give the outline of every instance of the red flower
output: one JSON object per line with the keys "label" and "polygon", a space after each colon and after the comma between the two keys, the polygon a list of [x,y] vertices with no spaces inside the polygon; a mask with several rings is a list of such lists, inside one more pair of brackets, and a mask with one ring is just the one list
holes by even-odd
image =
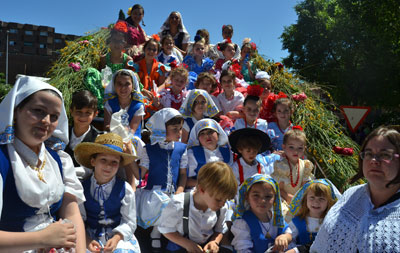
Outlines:
{"label": "red flower", "polygon": [[279,92],[277,98],[278,99],[283,98],[287,98],[288,97],[285,93],[281,92]]}
{"label": "red flower", "polygon": [[349,156],[353,155],[354,151],[353,152],[353,148],[343,148],[338,146],[334,146],[333,149],[333,151],[337,154],[348,156]]}
{"label": "red flower", "polygon": [[284,67],[282,63],[278,62],[274,64],[278,67],[279,71],[282,71]]}
{"label": "red flower", "polygon": [[264,90],[264,88],[258,85],[249,85],[247,88],[247,94],[250,95],[260,97]]}
{"label": "red flower", "polygon": [[292,95],[292,99],[298,102],[301,102],[307,99],[307,95],[303,92],[297,95]]}
{"label": "red flower", "polygon": [[158,34],[153,34],[152,37],[153,39],[159,42],[160,42],[160,38]]}
{"label": "red flower", "polygon": [[77,63],[69,63],[68,67],[69,66],[70,67],[76,72],[80,71],[81,67],[79,62],[75,62]]}
{"label": "red flower", "polygon": [[297,130],[304,131],[302,127],[299,125],[294,126],[292,128],[293,130]]}
{"label": "red flower", "polygon": [[114,25],[113,29],[120,32],[125,33],[129,32],[128,31],[128,28],[126,22],[124,21],[119,21]]}
{"label": "red flower", "polygon": [[255,51],[257,48],[256,43],[252,42],[250,44],[253,50]]}
{"label": "red flower", "polygon": [[226,41],[226,43],[232,43],[231,38],[227,38]]}
{"label": "red flower", "polygon": [[176,68],[177,67],[177,63],[176,60],[175,60],[168,65],[172,68]]}

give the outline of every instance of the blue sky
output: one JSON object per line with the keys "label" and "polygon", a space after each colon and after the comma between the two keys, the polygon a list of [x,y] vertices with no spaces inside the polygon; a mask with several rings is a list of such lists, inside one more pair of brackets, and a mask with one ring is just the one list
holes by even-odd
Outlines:
{"label": "blue sky", "polygon": [[69,34],[82,35],[86,32],[93,31],[116,21],[120,9],[126,10],[134,4],[140,3],[145,9],[144,21],[146,25],[144,28],[147,34],[157,33],[171,11],[180,11],[185,25],[191,36],[192,41],[197,29],[205,28],[209,31],[211,43],[222,41],[221,30],[223,24],[231,24],[234,28],[233,42],[241,45],[243,38],[249,37],[257,44],[260,53],[275,61],[279,61],[289,53],[283,50],[279,37],[283,31],[284,27],[296,22],[297,16],[294,10],[297,0],[281,0],[277,1],[265,0],[244,1],[206,0],[201,1],[181,0],[172,0],[168,1],[152,0],[131,1],[123,0],[115,1],[95,0],[71,0],[67,1],[51,0],[39,0],[35,1],[29,0],[5,0],[0,9],[0,20],[7,22],[25,23],[55,27],[56,32]]}

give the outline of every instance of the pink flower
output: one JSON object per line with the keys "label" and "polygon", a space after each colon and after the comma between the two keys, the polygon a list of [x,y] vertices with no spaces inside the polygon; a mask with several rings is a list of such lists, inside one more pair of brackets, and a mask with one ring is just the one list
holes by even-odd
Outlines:
{"label": "pink flower", "polygon": [[296,95],[292,95],[292,99],[298,102],[301,102],[307,99],[307,95],[303,92],[301,93]]}
{"label": "pink flower", "polygon": [[343,148],[338,146],[334,146],[333,149],[334,152],[341,155],[349,156],[353,155],[354,151],[353,152],[353,148]]}
{"label": "pink flower", "polygon": [[68,67],[69,66],[70,67],[76,72],[80,71],[81,67],[80,63],[78,62],[74,63],[69,63]]}
{"label": "pink flower", "polygon": [[87,40],[83,40],[78,42],[80,44],[87,44],[91,43]]}

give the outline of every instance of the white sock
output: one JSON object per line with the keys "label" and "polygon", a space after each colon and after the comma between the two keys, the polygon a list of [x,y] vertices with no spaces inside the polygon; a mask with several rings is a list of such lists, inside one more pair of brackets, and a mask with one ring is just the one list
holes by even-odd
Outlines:
{"label": "white sock", "polygon": [[156,226],[154,226],[152,231],[150,235],[151,238],[154,239],[159,239],[157,240],[152,240],[152,244],[151,246],[155,248],[161,248],[161,244],[160,237],[161,239],[161,234]]}

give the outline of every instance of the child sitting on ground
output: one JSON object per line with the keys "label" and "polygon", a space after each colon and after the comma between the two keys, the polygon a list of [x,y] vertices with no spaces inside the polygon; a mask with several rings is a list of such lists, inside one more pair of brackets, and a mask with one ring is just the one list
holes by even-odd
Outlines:
{"label": "child sitting on ground", "polygon": [[318,179],[307,182],[294,196],[290,205],[290,212],[294,217],[289,225],[292,231],[292,237],[296,247],[286,252],[294,253],[303,252],[309,252],[310,247],[316,236],[325,216],[329,210],[341,196],[341,195],[335,186],[327,179]]}
{"label": "child sitting on ground", "polygon": [[178,193],[183,192],[186,184],[187,158],[186,145],[180,142],[182,127],[184,119],[178,111],[172,108],[164,108],[153,115],[146,124],[151,134],[150,138],[151,143],[146,145],[140,161],[140,169],[135,171],[135,175],[137,179],[143,179],[148,171],[147,186],[141,189],[136,192],[137,199],[138,223],[141,227],[146,228],[154,226],[151,234],[152,242],[152,246],[155,250],[161,247],[160,237],[161,235],[158,231],[157,226],[162,209],[167,205],[171,196]]}
{"label": "child sitting on ground", "polygon": [[256,174],[245,180],[239,190],[239,201],[235,208],[234,215],[234,221],[231,230],[234,236],[232,243],[236,252],[258,252],[263,253],[273,246],[275,250],[281,252],[287,249],[289,243],[292,239],[291,235],[292,231],[284,220],[282,214],[279,187],[275,180],[268,176],[260,174]]}
{"label": "child sitting on ground", "polygon": [[219,244],[222,238],[223,233],[227,231],[227,227],[225,223],[225,216],[228,208],[225,200],[231,199],[235,196],[237,189],[237,184],[231,169],[225,162],[211,162],[201,167],[198,177],[198,181],[195,189],[191,191],[174,196],[168,205],[163,211],[159,228],[160,232],[170,241],[166,249],[172,252],[224,252],[224,248],[219,248]]}
{"label": "child sitting on ground", "polygon": [[263,164],[256,160],[257,155],[266,151],[270,146],[270,140],[267,134],[257,129],[249,128],[243,128],[238,130],[233,131],[229,136],[229,141],[232,151],[238,155],[237,159],[231,165],[235,176],[238,182],[238,185],[241,185],[244,181],[246,179],[256,174],[266,174],[268,175],[272,173],[272,171],[267,171]]}
{"label": "child sitting on ground", "polygon": [[189,147],[188,152],[188,165],[189,169],[186,187],[191,188],[195,186],[197,182],[197,176],[200,168],[207,163],[217,161],[221,161],[230,164],[232,160],[232,155],[228,145],[228,137],[224,131],[217,122],[211,119],[202,119],[195,124],[191,132],[188,144]]}
{"label": "child sitting on ground", "polygon": [[210,95],[204,90],[194,89],[195,90],[190,90],[179,111],[183,116],[185,120],[183,127],[182,136],[182,142],[187,143],[191,130],[196,122],[206,117],[213,117],[219,113],[219,109],[218,108],[213,101]]}
{"label": "child sitting on ground", "polygon": [[154,106],[161,108],[173,108],[179,110],[183,102],[186,97],[186,86],[188,82],[188,78],[189,74],[187,70],[182,66],[173,69],[170,74],[171,86],[168,88],[161,90],[159,96],[159,103],[153,103]]}
{"label": "child sitting on ground", "polygon": [[80,206],[82,217],[86,221],[87,243],[87,249],[91,252],[96,252],[103,251],[114,252],[114,250],[140,252],[140,248],[134,235],[136,228],[136,215],[135,196],[134,191],[128,183],[115,177],[120,166],[125,166],[134,162],[135,156],[124,152],[124,144],[121,137],[113,133],[107,133],[97,137],[94,143],[90,142],[79,143],[74,150],[76,160],[81,164],[86,167],[94,170],[93,176],[87,179],[82,183],[86,200],[82,206]]}
{"label": "child sitting on ground", "polygon": [[294,126],[293,129],[286,132],[283,138],[283,142],[282,146],[284,153],[282,160],[274,162],[274,171],[272,176],[279,184],[281,191],[281,196],[283,200],[283,210],[287,221],[290,221],[291,216],[288,212],[288,206],[292,200],[294,194],[308,181],[314,178],[313,172],[313,164],[308,160],[302,160],[306,146],[306,135],[300,126]]}
{"label": "child sitting on ground", "polygon": [[79,165],[74,158],[74,154],[73,151],[76,145],[82,142],[94,142],[96,138],[101,132],[94,127],[91,123],[97,114],[97,99],[90,91],[86,90],[82,90],[73,94],[71,103],[70,108],[70,112],[73,119],[73,126],[69,128],[69,135],[70,137],[69,142],[64,151],[68,153],[73,160],[77,176],[81,180],[86,178],[92,171]]}

